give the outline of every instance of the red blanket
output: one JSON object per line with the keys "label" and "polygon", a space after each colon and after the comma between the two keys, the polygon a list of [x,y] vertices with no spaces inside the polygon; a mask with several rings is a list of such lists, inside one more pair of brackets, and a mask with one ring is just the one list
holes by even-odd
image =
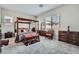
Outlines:
{"label": "red blanket", "polygon": [[28,39],[28,38],[32,38],[32,35],[30,34],[25,34],[24,37]]}
{"label": "red blanket", "polygon": [[39,34],[35,33],[30,34],[33,36],[39,36]]}
{"label": "red blanket", "polygon": [[25,34],[24,37],[27,38],[31,38],[37,36],[38,36],[40,35],[36,33],[32,33],[30,34]]}

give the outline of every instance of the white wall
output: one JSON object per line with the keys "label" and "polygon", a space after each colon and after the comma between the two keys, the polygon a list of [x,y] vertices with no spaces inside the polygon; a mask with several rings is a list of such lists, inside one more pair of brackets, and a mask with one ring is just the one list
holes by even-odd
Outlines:
{"label": "white wall", "polygon": [[44,17],[54,15],[56,14],[60,16],[60,24],[52,27],[55,27],[53,28],[55,31],[55,35],[58,36],[58,30],[63,30],[67,31],[67,26],[69,25],[70,26],[70,30],[73,31],[79,31],[79,5],[73,5],[75,4],[71,5],[73,4],[69,5],[63,5],[50,11],[48,11],[48,12],[43,14],[38,17],[38,21],[39,19],[40,21],[44,19],[42,18],[46,18]]}
{"label": "white wall", "polygon": [[[16,17],[20,17],[32,19],[35,19],[33,16],[25,14],[18,12],[13,11],[2,8],[1,7],[2,17],[7,16],[13,17],[13,21],[17,21],[16,20]],[[3,22],[2,24],[2,33],[8,32],[9,31],[14,32],[14,22],[13,23],[13,24],[9,26],[5,25],[4,24]],[[4,19],[1,20],[4,21]]]}

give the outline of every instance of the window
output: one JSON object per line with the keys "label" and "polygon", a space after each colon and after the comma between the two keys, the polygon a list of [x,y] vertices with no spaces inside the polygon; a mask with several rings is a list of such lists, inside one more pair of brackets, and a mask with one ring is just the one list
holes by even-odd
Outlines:
{"label": "window", "polygon": [[51,27],[51,16],[45,18],[46,29],[50,29]]}
{"label": "window", "polygon": [[58,24],[59,22],[59,16],[52,16],[52,23],[54,24]]}
{"label": "window", "polygon": [[49,16],[44,19],[41,23],[41,27],[43,30],[47,30],[52,29],[52,27],[55,23],[55,25],[59,24],[59,22],[60,20],[58,15],[52,15],[54,16]]}

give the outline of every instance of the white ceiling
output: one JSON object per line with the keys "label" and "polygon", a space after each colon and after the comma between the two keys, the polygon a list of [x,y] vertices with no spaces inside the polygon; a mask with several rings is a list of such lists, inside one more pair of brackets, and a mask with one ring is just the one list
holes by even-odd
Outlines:
{"label": "white ceiling", "polygon": [[0,6],[7,9],[20,12],[29,14],[35,16],[40,15],[40,14],[52,9],[56,8],[57,7],[61,5],[59,4],[43,4],[43,7],[39,7],[39,4],[1,4]]}

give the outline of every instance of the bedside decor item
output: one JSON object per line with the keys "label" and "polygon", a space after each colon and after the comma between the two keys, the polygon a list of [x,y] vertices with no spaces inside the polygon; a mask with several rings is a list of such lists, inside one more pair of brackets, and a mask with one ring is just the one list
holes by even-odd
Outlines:
{"label": "bedside decor item", "polygon": [[68,33],[70,30],[70,26],[68,26]]}

